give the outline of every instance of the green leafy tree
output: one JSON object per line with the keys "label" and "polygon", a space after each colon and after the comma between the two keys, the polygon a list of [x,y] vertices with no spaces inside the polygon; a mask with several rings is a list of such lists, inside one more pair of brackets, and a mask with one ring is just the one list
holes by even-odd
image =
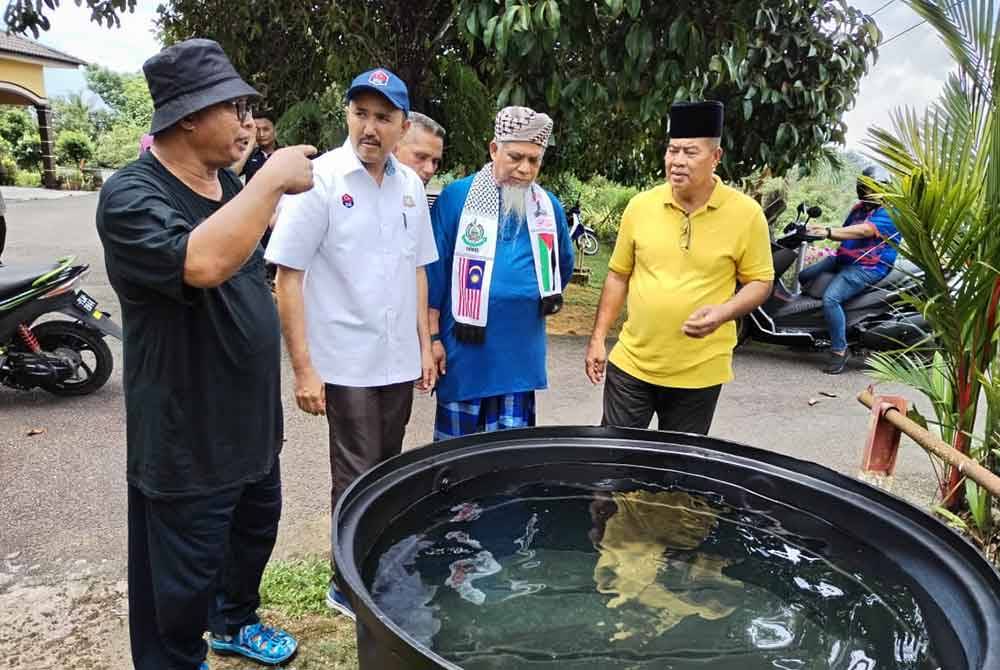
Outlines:
{"label": "green leafy tree", "polygon": [[81,131],[71,130],[64,130],[58,134],[56,141],[56,154],[60,162],[73,164],[82,170],[86,162],[94,156],[94,146],[89,136]]}
{"label": "green leafy tree", "polygon": [[[957,449],[995,470],[1000,450],[1000,365],[997,361],[1000,317],[1000,163],[995,159],[1000,146],[1000,112],[996,109],[1000,85],[1000,23],[992,0],[971,0],[958,6],[949,0],[907,0],[907,4],[935,28],[957,63],[957,72],[951,75],[939,100],[924,112],[904,108],[894,113],[892,129],[872,128],[868,148],[896,176],[892,187],[880,189],[904,241],[899,252],[924,271],[921,291],[906,298],[926,316],[935,336],[936,350],[932,360],[906,352],[873,356],[872,365],[879,379],[908,384],[929,398],[940,435]],[[988,545],[994,522],[994,502],[986,492],[953,467],[942,482],[944,501],[953,508],[964,499],[978,538]]]}
{"label": "green leafy tree", "polygon": [[146,129],[125,124],[118,124],[113,126],[105,132],[100,134],[95,144],[94,159],[99,166],[110,168],[120,168],[137,158],[140,140]]}
{"label": "green leafy tree", "polygon": [[2,106],[0,110],[0,137],[4,140],[9,154],[19,168],[25,170],[38,170],[41,165],[41,143],[35,116],[24,107]]}
{"label": "green leafy tree", "polygon": [[96,130],[91,115],[91,108],[83,99],[81,93],[72,93],[59,98],[55,98],[52,102],[52,117],[53,129],[57,136],[64,131],[73,131],[82,133],[91,138],[96,137]]}
{"label": "green leafy tree", "polygon": [[[490,0],[464,1],[458,24],[472,54],[487,52],[492,83],[499,89],[498,104],[543,105],[567,121],[563,126],[577,130],[576,116],[583,112],[585,133],[560,134],[575,163],[589,154],[618,157],[609,173],[633,181],[661,164],[668,106],[675,101],[719,99],[727,106],[722,173],[736,180],[766,166],[780,175],[796,164],[817,162],[828,144],[844,142],[846,128],[841,117],[854,103],[859,82],[874,58],[881,34],[874,22],[843,0],[709,0],[697,3],[667,3],[644,0],[513,0],[501,3]],[[629,174],[631,164],[642,168],[638,174]]]}
{"label": "green leafy tree", "polygon": [[[462,129],[449,142],[448,162],[456,154],[464,166],[474,154],[483,157],[493,109],[501,105],[525,103],[553,112],[557,122],[556,145],[546,160],[557,170],[571,168],[582,176],[601,173],[621,181],[640,184],[661,171],[666,112],[672,101],[716,97],[727,104],[725,176],[738,180],[766,166],[779,176],[795,164],[813,162],[825,156],[825,147],[844,140],[843,113],[855,102],[858,83],[875,57],[880,33],[874,22],[842,0],[711,0],[689,4],[634,0],[347,0],[338,3],[224,0],[170,0],[159,7],[159,27],[167,43],[203,34],[217,38],[241,72],[265,95],[268,106],[280,114],[293,104],[318,97],[333,83],[345,84],[352,75],[379,64],[393,69],[409,84],[414,108],[432,115],[446,126]],[[479,128],[473,131],[466,120],[470,109]]]}
{"label": "green leafy tree", "polygon": [[153,104],[145,78],[141,73],[119,73],[100,66],[88,65],[85,75],[88,87],[99,96],[109,108],[114,123],[122,123],[132,126],[146,127],[150,126],[153,110]]}

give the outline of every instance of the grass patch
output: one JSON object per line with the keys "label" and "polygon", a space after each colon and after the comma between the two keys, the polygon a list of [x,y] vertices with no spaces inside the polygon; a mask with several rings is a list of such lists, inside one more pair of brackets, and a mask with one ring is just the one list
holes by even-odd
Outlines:
{"label": "grass patch", "polygon": [[[291,670],[358,670],[355,624],[345,617],[327,610],[325,599],[331,573],[328,558],[319,556],[287,561],[272,561],[265,571],[260,588],[262,601],[259,615],[267,624],[284,628],[299,640],[299,650],[295,657],[281,667]],[[260,670],[261,665],[237,656],[221,656],[210,653],[208,659],[211,670]]]}
{"label": "grass patch", "polygon": [[276,610],[291,618],[327,613],[325,599],[331,576],[331,568],[328,560],[324,558],[312,557],[288,561],[274,561],[269,564],[263,576],[260,590],[263,607]]}
{"label": "grass patch", "polygon": [[587,286],[572,284],[568,287],[565,298],[567,303],[588,307],[592,307],[595,311],[599,302],[601,291],[608,272],[608,266],[613,248],[612,244],[602,240],[597,254],[593,256],[584,256],[583,265],[591,270],[590,281]]}
{"label": "grass patch", "polygon": [[[585,267],[591,270],[589,285],[570,284],[564,294],[564,305],[561,311],[547,319],[547,333],[558,335],[590,335],[592,329],[604,282],[608,272],[608,265],[614,245],[602,239],[598,253],[593,256],[585,256],[583,262]],[[609,334],[615,337],[623,321],[623,317],[619,319]]]}

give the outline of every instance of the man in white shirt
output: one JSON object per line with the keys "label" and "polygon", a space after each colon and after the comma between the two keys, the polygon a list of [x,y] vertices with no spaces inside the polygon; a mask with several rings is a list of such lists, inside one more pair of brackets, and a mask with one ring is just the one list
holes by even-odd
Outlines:
{"label": "man in white shirt", "polygon": [[[293,363],[297,404],[312,415],[326,415],[329,426],[332,480],[331,507],[359,474],[400,452],[412,405],[414,380],[421,390],[428,391],[437,383],[428,324],[426,265],[438,260],[423,184],[418,176],[391,154],[410,126],[408,89],[396,75],[381,67],[356,77],[347,93],[348,140],[344,145],[314,160],[315,188],[307,193],[283,199],[265,258],[278,266],[276,288],[283,333]],[[328,606],[352,617],[350,606],[333,584],[327,598]]]}

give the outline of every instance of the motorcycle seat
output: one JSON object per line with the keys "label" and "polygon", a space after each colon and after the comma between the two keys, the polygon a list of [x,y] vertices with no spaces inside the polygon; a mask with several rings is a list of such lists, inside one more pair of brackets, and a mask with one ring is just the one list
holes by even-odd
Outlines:
{"label": "motorcycle seat", "polygon": [[0,297],[8,297],[27,290],[36,279],[60,267],[60,263],[56,262],[42,265],[38,264],[16,264],[0,266]]}

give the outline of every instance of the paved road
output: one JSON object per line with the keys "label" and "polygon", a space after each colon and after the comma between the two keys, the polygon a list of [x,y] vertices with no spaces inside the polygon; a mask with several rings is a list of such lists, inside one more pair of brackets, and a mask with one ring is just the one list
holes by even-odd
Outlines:
{"label": "paved road", "polygon": [[[81,566],[100,566],[95,574],[112,583],[108,602],[120,602],[126,552],[123,398],[119,366],[106,387],[91,397],[72,399],[0,389],[0,601],[28,583],[37,589],[52,581],[87,572]],[[818,357],[765,349],[750,349],[737,354],[737,380],[724,390],[712,434],[810,460],[852,475],[856,474],[867,430],[866,411],[852,398],[870,382],[859,369],[833,379],[817,372]],[[328,546],[328,464],[325,420],[297,412],[287,383],[284,388],[287,440],[283,456],[285,503],[278,555],[322,551]],[[93,220],[96,195],[49,201],[10,202],[7,216],[10,226],[5,262],[45,262],[71,252],[93,267],[84,288],[106,308],[117,313],[116,301],[107,281]],[[539,415],[541,424],[593,424],[599,421],[601,389],[592,387],[582,374],[585,341],[580,338],[553,338],[550,347],[550,389],[539,397]],[[917,447],[906,444],[901,455],[895,489],[919,501],[929,495],[931,475],[927,459]],[[428,398],[418,398],[406,443],[410,448],[430,440],[433,407]],[[838,394],[810,408],[807,401],[822,391]],[[121,650],[125,635],[116,627],[118,639],[108,643]],[[117,366],[121,363],[121,344],[112,342]],[[37,427],[46,431],[31,438],[26,433]],[[292,378],[287,359],[284,380]]]}

